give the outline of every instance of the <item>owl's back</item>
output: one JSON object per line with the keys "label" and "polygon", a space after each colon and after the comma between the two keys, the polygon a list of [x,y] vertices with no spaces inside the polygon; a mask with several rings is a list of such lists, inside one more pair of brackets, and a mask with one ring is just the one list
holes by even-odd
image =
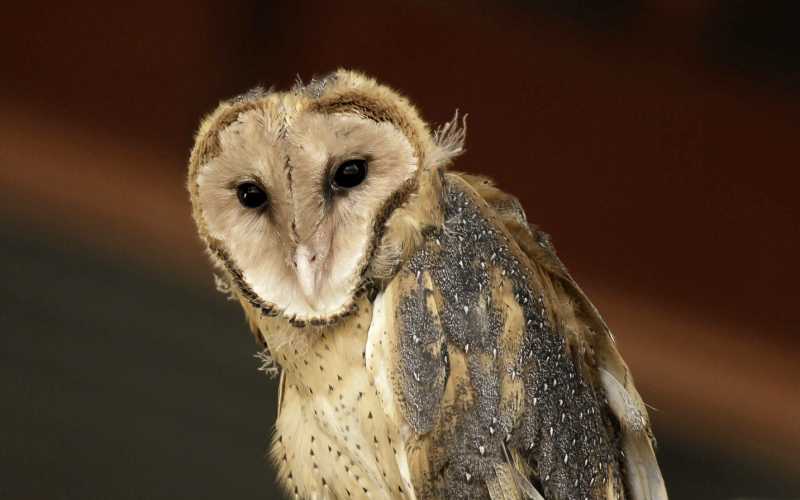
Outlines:
{"label": "owl's back", "polygon": [[[382,307],[390,311],[388,339],[371,333],[369,342],[390,342],[383,364],[388,367],[401,412],[419,440],[410,456],[418,497],[475,498],[483,497],[504,498],[507,491],[556,498],[602,498],[632,495],[638,487],[636,479],[626,481],[625,475],[635,475],[623,453],[631,422],[614,414],[619,394],[609,394],[607,376],[620,376],[619,386],[633,403],[623,410],[637,410],[638,394],[628,394],[629,376],[593,307],[569,278],[546,239],[529,227],[517,202],[480,179],[446,173],[442,193],[443,227],[426,230],[423,242],[384,293]],[[645,413],[638,431],[648,447],[650,443]],[[382,371],[373,360],[372,371]]]}

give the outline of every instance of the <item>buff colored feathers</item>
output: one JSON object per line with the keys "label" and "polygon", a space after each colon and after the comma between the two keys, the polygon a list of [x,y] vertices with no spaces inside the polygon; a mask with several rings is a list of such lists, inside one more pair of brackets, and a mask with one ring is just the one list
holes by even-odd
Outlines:
{"label": "buff colored feathers", "polygon": [[241,304],[262,351],[263,370],[280,370],[281,392],[271,455],[286,493],[298,498],[325,498],[660,499],[668,498],[655,456],[648,414],[605,322],[560,262],[547,236],[529,223],[520,203],[484,178],[446,170],[464,152],[465,122],[458,117],[433,132],[406,98],[360,73],[341,70],[284,92],[255,90],[220,105],[200,126],[190,161],[188,183],[196,224],[218,274],[219,286]]}

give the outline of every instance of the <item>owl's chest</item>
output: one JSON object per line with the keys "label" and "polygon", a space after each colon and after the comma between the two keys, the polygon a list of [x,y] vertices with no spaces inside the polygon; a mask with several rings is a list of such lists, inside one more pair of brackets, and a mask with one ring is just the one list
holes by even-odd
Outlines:
{"label": "owl's chest", "polygon": [[376,395],[376,389],[365,367],[364,356],[368,323],[355,320],[344,327],[327,333],[307,351],[283,360],[286,370],[283,401],[276,427],[276,439],[273,454],[279,467],[279,476],[289,491],[303,498],[398,498],[409,492],[398,467],[398,455],[406,453],[395,424],[386,418]]}

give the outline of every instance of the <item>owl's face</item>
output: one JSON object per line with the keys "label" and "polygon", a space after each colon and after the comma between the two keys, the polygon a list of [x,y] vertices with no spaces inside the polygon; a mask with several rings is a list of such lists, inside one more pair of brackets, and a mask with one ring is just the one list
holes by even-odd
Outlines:
{"label": "owl's face", "polygon": [[353,84],[342,80],[353,75],[337,75],[333,89],[323,94],[318,87],[312,92],[305,88],[288,93],[258,94],[228,105],[229,109],[200,131],[189,179],[199,226],[209,246],[253,301],[299,321],[330,319],[348,310],[363,282],[365,270],[381,236],[382,227],[391,212],[413,187],[420,162],[420,151],[409,131],[413,130],[385,101],[363,98],[352,107]]}

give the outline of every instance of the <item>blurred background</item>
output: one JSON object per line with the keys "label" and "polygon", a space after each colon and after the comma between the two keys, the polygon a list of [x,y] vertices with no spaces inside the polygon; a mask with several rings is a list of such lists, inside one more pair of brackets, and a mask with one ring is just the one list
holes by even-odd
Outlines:
{"label": "blurred background", "polygon": [[184,182],[188,154],[199,119],[220,101],[259,84],[287,88],[298,74],[306,80],[342,66],[363,70],[409,95],[431,123],[444,123],[456,108],[469,114],[468,153],[457,162],[457,169],[488,174],[521,199],[530,218],[551,233],[563,259],[609,321],[653,416],[662,467],[673,498],[800,498],[800,373],[797,311],[800,241],[797,150],[800,127],[800,50],[793,2],[626,0],[510,0],[494,2],[246,2],[26,4],[5,5],[0,36],[0,255],[4,263],[0,288],[0,498],[274,498],[278,494],[266,454],[275,413],[276,383],[257,371],[256,348],[238,308],[216,292],[192,222]]}

